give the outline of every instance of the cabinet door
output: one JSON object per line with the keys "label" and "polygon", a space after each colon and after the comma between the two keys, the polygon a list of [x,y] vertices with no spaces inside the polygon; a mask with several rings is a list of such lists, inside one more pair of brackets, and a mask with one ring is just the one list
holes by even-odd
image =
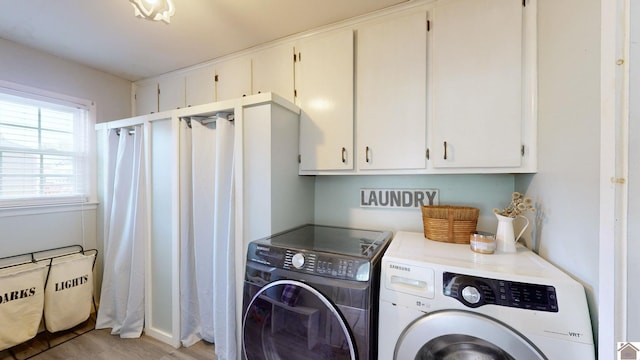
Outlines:
{"label": "cabinet door", "polygon": [[300,130],[300,171],[337,170],[353,169],[353,129],[354,125],[353,92],[353,68],[354,44],[353,31],[349,29],[302,39],[296,48],[296,70],[295,79],[296,83],[297,103],[302,108]]}
{"label": "cabinet door", "polygon": [[472,1],[450,0],[438,4],[433,11],[433,20],[431,57],[430,150],[433,167],[477,168],[482,167],[519,167],[521,162],[522,84],[522,24],[523,8],[521,2],[510,0],[476,0]]}
{"label": "cabinet door", "polygon": [[158,86],[159,86],[158,99],[158,105],[159,111],[163,111],[183,108],[185,105],[185,78],[182,76],[178,76],[174,77],[160,79]]}
{"label": "cabinet door", "polygon": [[214,102],[215,100],[215,70],[213,66],[208,66],[206,67],[197,69],[188,73],[185,78],[185,89],[186,107],[193,106]]}
{"label": "cabinet door", "polygon": [[269,48],[261,51],[254,54],[252,60],[252,78],[253,84],[252,86],[253,94],[272,92],[277,94],[294,103],[294,72],[293,49],[293,44],[287,43],[285,44]]}
{"label": "cabinet door", "polygon": [[234,99],[252,94],[251,87],[251,59],[248,55],[243,57],[235,58],[221,62],[215,65],[216,73],[216,101]]}
{"label": "cabinet door", "polygon": [[357,33],[357,120],[356,125],[358,166],[358,170],[422,169],[426,167],[426,75],[427,14],[423,11],[400,15],[361,27]]}
{"label": "cabinet door", "polygon": [[135,83],[135,92],[134,96],[135,106],[135,110],[134,112],[135,116],[149,114],[154,113],[158,111],[158,84],[155,82],[148,83]]}

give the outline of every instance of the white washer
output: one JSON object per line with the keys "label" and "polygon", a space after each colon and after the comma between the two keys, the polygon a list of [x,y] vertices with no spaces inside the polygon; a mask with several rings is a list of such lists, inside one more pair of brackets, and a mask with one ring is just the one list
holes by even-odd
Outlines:
{"label": "white washer", "polygon": [[523,246],[519,246],[516,253],[483,255],[471,251],[469,245],[438,242],[425,239],[422,233],[398,232],[383,257],[381,273],[379,334],[379,360],[434,359],[579,359],[584,360],[595,359],[592,329],[584,289],[582,285]]}

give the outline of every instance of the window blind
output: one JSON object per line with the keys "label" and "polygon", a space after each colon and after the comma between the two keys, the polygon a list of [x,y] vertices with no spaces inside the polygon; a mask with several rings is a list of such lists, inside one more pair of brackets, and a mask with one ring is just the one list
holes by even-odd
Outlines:
{"label": "window blind", "polygon": [[87,133],[89,126],[89,111],[85,107],[63,101],[26,97],[4,92],[0,88],[0,206],[23,206],[53,203],[81,202],[87,200],[88,182],[88,150]]}

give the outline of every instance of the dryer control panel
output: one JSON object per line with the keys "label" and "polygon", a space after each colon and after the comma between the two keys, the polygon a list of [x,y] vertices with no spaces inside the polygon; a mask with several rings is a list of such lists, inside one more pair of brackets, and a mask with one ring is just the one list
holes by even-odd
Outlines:
{"label": "dryer control panel", "polygon": [[319,253],[294,249],[286,249],[254,243],[250,243],[247,253],[247,261],[252,261],[276,268],[333,278],[351,280],[364,282],[369,280],[371,276],[371,264],[368,260],[334,254]]}
{"label": "dryer control panel", "polygon": [[531,310],[553,312],[558,312],[558,302],[555,288],[553,286],[509,281],[507,280],[493,279],[448,272],[443,272],[443,292],[445,296],[453,297],[465,305],[474,308],[484,305],[490,304]]}

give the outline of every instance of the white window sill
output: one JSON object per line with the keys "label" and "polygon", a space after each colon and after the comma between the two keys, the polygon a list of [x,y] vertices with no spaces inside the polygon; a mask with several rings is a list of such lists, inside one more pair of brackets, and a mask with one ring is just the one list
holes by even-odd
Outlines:
{"label": "white window sill", "polygon": [[96,210],[98,203],[96,202],[87,202],[83,203],[73,203],[49,204],[26,206],[20,206],[0,207],[0,217],[23,216],[54,213],[63,212],[77,211]]}

